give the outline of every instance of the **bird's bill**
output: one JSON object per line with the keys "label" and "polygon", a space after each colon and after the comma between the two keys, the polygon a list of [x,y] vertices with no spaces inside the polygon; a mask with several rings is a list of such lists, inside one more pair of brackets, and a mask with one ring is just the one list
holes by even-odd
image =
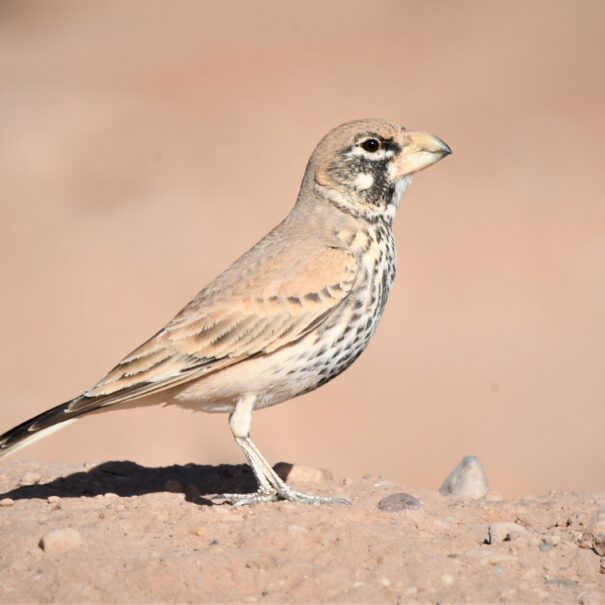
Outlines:
{"label": "bird's bill", "polygon": [[435,136],[421,132],[409,131],[405,133],[404,142],[404,148],[401,157],[397,163],[397,177],[403,177],[414,173],[424,169],[452,153],[450,147],[442,140]]}

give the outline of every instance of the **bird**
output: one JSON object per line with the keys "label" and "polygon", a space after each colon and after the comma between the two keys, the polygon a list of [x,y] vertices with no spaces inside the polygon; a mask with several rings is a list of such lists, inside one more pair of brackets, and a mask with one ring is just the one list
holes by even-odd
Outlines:
{"label": "bird", "polygon": [[259,489],[251,493],[216,494],[217,498],[236,506],[281,500],[314,504],[350,503],[340,496],[321,496],[298,492],[281,479],[250,438],[252,412],[315,390],[346,370],[362,353],[375,333],[395,277],[396,261],[393,220],[412,175],[428,167],[451,153],[450,147],[438,137],[383,119],[363,119],[344,123],[328,132],[320,141],[308,161],[296,202],[285,219],[196,295],[171,321],[122,360],[97,383],[75,398],[31,418],[0,436],[0,456],[13,452],[89,414],[152,404],[175,405],[199,411],[227,413],[231,431],[255,476]]}

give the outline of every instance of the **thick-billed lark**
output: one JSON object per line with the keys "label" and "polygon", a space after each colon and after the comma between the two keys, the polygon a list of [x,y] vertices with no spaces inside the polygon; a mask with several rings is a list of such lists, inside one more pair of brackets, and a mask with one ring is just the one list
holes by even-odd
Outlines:
{"label": "thick-billed lark", "polygon": [[323,385],[349,367],[364,350],[376,330],[394,278],[396,261],[392,222],[411,174],[424,169],[452,152],[445,143],[432,135],[407,130],[395,122],[372,119],[349,122],[327,133],[310,158],[295,206],[282,222],[198,294],[167,325],[126,357],[93,387],[71,401],[50,409],[0,436],[0,455],[13,451],[89,413],[157,403],[174,404],[208,412],[228,412],[231,431],[257,478],[259,489],[255,494],[222,494],[227,501],[237,505],[282,499],[312,503],[348,502],[341,498],[327,498],[295,492],[281,480],[250,439],[251,411],[288,400]]}

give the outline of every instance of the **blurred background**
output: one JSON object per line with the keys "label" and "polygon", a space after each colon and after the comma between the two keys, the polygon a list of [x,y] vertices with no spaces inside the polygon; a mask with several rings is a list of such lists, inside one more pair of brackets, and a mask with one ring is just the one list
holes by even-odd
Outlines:
{"label": "blurred background", "polygon": [[[87,389],[123,356],[163,325],[194,294],[284,217],[294,202],[309,154],[328,129],[356,117],[386,117],[440,136],[452,146],[454,155],[416,178],[403,201],[395,226],[399,258],[396,284],[375,340],[354,367],[320,390],[256,414],[253,437],[267,457],[329,468],[339,477],[376,473],[415,486],[436,488],[464,454],[477,454],[486,466],[492,487],[508,495],[544,492],[549,489],[605,490],[605,208],[602,180],[605,169],[605,3],[596,1],[378,1],[284,2],[34,1],[0,2],[0,311],[0,432]],[[45,461],[96,461],[127,458],[145,464],[242,462],[223,416],[156,408],[93,416],[17,454],[18,458]]]}

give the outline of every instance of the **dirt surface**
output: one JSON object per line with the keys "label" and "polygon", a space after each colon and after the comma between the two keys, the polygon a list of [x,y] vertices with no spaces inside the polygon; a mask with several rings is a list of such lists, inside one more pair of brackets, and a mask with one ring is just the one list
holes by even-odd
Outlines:
{"label": "dirt surface", "polygon": [[[207,496],[222,491],[248,491],[255,487],[247,466],[186,466],[148,468],[129,462],[43,467],[35,463],[3,462],[0,473],[0,602],[410,602],[414,603],[491,602],[605,603],[605,576],[601,571],[601,551],[605,537],[591,534],[605,512],[605,494],[550,493],[544,496],[505,501],[493,492],[482,500],[462,500],[368,476],[358,479],[334,479],[325,471],[295,466],[287,480],[298,489],[321,494],[336,493],[350,498],[352,506],[311,506],[283,502],[238,508],[212,504]],[[411,497],[384,498],[403,492]]]}

